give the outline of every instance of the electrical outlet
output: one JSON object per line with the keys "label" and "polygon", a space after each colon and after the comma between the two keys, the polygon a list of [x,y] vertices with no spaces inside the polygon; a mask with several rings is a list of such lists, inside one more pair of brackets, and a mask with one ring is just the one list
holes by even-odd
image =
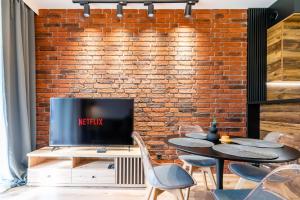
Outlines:
{"label": "electrical outlet", "polygon": [[161,160],[162,159],[162,155],[161,154],[157,154],[156,156],[157,160]]}

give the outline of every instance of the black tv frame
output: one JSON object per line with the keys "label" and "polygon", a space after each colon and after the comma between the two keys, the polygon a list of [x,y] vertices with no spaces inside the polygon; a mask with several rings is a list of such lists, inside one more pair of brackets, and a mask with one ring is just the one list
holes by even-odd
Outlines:
{"label": "black tv frame", "polygon": [[[49,143],[49,147],[52,147],[52,151],[53,151],[60,148],[61,147],[101,147],[97,149],[97,153],[104,153],[107,151],[106,147],[128,147],[129,152],[130,151],[130,147],[134,146],[134,140],[132,137],[132,144],[123,144],[125,145],[119,144],[83,144],[65,145],[62,144],[58,145],[54,145],[49,142],[51,142],[50,121],[49,124],[49,137],[48,135]],[[50,115],[51,113],[51,100],[54,99],[74,99],[93,100],[98,100],[96,99],[105,100],[131,100],[132,102],[133,107],[132,114],[132,119],[133,117],[132,124],[133,129],[132,133],[133,135],[134,129],[134,98],[87,98],[89,97],[82,98],[78,98],[60,97],[51,97],[49,101],[50,107]],[[49,116],[49,119],[51,119],[51,116]]]}

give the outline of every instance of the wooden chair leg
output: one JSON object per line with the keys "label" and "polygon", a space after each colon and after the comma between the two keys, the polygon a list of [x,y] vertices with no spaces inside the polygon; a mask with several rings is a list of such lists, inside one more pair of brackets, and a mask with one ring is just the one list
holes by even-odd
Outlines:
{"label": "wooden chair leg", "polygon": [[[189,198],[190,192],[190,188],[191,187],[187,188],[184,196],[184,200],[188,200]],[[191,176],[193,175],[194,169],[192,165],[189,165],[189,170],[188,171]]]}
{"label": "wooden chair leg", "polygon": [[186,165],[190,168],[189,169],[188,171],[191,176],[193,173],[193,169],[194,169],[192,165],[188,164]]}
{"label": "wooden chair leg", "polygon": [[205,171],[202,170],[201,173],[202,171],[203,179],[206,190],[208,190],[208,186],[206,178]]}
{"label": "wooden chair leg", "polygon": [[190,192],[190,188],[191,187],[187,188],[184,196],[184,200],[188,200],[189,198]]}
{"label": "wooden chair leg", "polygon": [[151,195],[153,190],[153,188],[154,187],[150,186],[147,188],[147,192],[145,200],[150,200]]}
{"label": "wooden chair leg", "polygon": [[235,187],[235,189],[241,189],[244,184],[246,180],[242,178],[240,178],[237,183]]}
{"label": "wooden chair leg", "polygon": [[164,191],[161,190],[157,188],[153,188],[152,193],[151,200],[157,200],[157,198],[160,194],[164,192]]}
{"label": "wooden chair leg", "polygon": [[182,168],[185,170],[187,169],[187,165],[184,161]]}
{"label": "wooden chair leg", "polygon": [[211,168],[207,168],[207,172],[214,187],[215,190],[216,188],[216,182],[214,176],[213,176]]}
{"label": "wooden chair leg", "polygon": [[183,194],[181,189],[177,189],[175,190],[171,190],[167,191],[174,195],[174,198],[175,196],[177,200],[184,200]]}
{"label": "wooden chair leg", "polygon": [[184,200],[184,197],[181,189],[177,189],[179,190],[176,190],[177,195],[177,199],[180,200]]}

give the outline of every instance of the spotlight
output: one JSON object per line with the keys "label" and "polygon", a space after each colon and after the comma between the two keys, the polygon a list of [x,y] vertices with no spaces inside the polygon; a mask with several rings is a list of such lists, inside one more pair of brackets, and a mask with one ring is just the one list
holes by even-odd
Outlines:
{"label": "spotlight", "polygon": [[85,3],[84,6],[84,17],[89,17],[90,15],[90,5],[87,3]]}
{"label": "spotlight", "polygon": [[151,2],[149,5],[148,3],[148,12],[147,10],[148,17],[153,18],[154,16],[154,6]]}
{"label": "spotlight", "polygon": [[274,11],[270,14],[271,21],[272,20],[277,20],[277,19],[279,15],[278,11],[276,10]]}
{"label": "spotlight", "polygon": [[118,5],[117,3],[117,16],[118,18],[122,18],[123,16],[123,5],[119,3]]}
{"label": "spotlight", "polygon": [[186,5],[184,13],[184,15],[186,18],[190,18],[192,14],[192,4],[188,2]]}

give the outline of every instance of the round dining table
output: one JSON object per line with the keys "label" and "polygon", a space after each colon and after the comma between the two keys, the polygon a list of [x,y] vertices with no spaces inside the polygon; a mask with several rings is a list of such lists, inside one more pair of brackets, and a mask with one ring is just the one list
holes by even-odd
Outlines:
{"label": "round dining table", "polygon": [[176,138],[179,136],[172,136],[167,138],[166,143],[171,146],[176,148],[177,150],[191,154],[197,155],[204,156],[217,159],[216,160],[216,175],[217,189],[223,189],[223,181],[224,161],[226,160],[233,161],[246,162],[258,164],[263,163],[282,163],[294,161],[300,158],[300,152],[296,149],[288,146],[284,146],[280,148],[272,148],[272,152],[276,153],[279,157],[275,159],[266,159],[268,160],[260,159],[254,159],[250,158],[233,156],[228,154],[226,154],[216,151],[211,147],[189,147],[177,145],[174,144],[169,142],[169,139]]}

